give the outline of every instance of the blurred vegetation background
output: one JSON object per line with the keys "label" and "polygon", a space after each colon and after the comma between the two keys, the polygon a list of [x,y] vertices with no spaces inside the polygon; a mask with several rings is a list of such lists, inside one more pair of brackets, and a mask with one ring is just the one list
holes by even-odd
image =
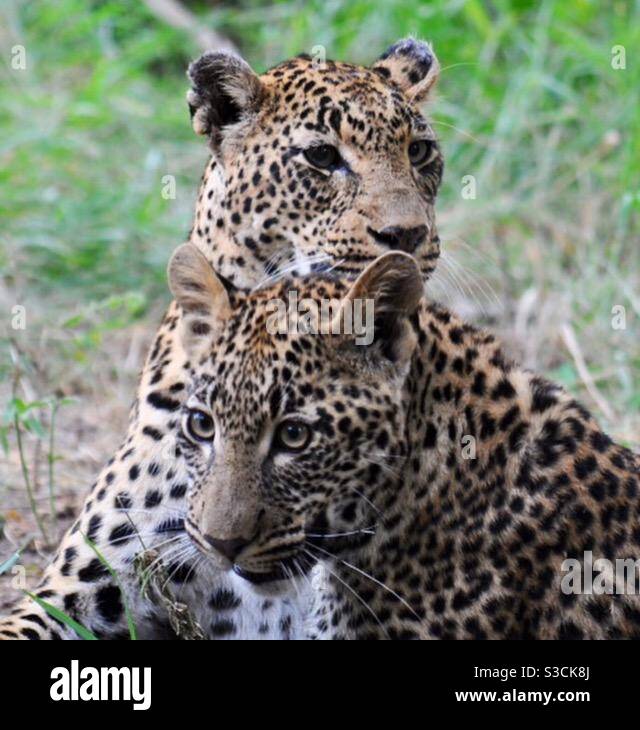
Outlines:
{"label": "blurred vegetation background", "polygon": [[[410,34],[432,41],[443,67],[438,96],[429,109],[443,144],[447,166],[438,209],[445,254],[430,291],[470,319],[500,331],[510,350],[526,364],[558,380],[584,400],[611,433],[630,446],[640,442],[640,5],[632,0],[486,0],[354,0],[181,2],[194,24],[182,30],[157,13],[158,2],[101,0],[3,0],[0,10],[0,320],[0,436],[6,468],[0,471],[0,527],[14,548],[35,526],[24,503],[25,478],[30,478],[35,505],[45,511],[70,512],[123,432],[145,349],[168,298],[164,267],[173,248],[187,237],[199,179],[207,157],[206,145],[191,132],[185,99],[187,63],[203,50],[203,33],[210,29],[232,41],[258,72],[290,56],[322,44],[331,58],[370,63],[395,39]],[[8,326],[15,303],[26,306],[27,330],[18,333]],[[176,177],[176,199],[162,197],[165,174]],[[11,68],[16,46],[25,46],[26,70]],[[625,307],[626,329],[612,327],[612,308]],[[469,175],[475,178],[476,199],[462,195]],[[626,55],[625,69],[611,64],[621,45]],[[22,431],[22,464],[15,430]],[[52,410],[59,411],[52,430]]]}

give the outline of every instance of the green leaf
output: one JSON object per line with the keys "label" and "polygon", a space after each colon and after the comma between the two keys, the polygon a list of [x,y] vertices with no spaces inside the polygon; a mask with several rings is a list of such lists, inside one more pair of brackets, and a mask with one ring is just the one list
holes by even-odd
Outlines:
{"label": "green leaf", "polygon": [[27,417],[22,420],[22,423],[26,430],[34,434],[40,438],[44,438],[45,434],[45,430],[41,423],[37,418],[31,417]]}
{"label": "green leaf", "polygon": [[81,324],[82,324],[85,318],[83,314],[79,314],[69,318],[62,323],[62,328],[71,329],[75,329]]}
{"label": "green leaf", "polygon": [[1,444],[6,457],[9,453],[8,430],[8,426],[0,426],[0,444]]}
{"label": "green leaf", "polygon": [[46,611],[50,615],[54,618],[60,621],[72,629],[84,640],[98,640],[98,638],[89,630],[59,609],[35,595],[29,592],[25,591],[26,594]]}
{"label": "green leaf", "polygon": [[34,409],[46,407],[48,403],[44,400],[37,400],[26,403],[20,401],[22,413],[26,413]]}
{"label": "green leaf", "polygon": [[9,407],[13,409],[13,413],[20,415],[24,413],[27,409],[27,406],[25,402],[19,398],[13,398],[9,403]]}
{"label": "green leaf", "polygon": [[26,416],[31,410],[47,407],[47,402],[43,400],[37,400],[28,403],[19,398],[13,398],[8,403],[4,413],[4,417],[6,421],[13,421],[17,417],[20,422],[24,423],[28,429]]}

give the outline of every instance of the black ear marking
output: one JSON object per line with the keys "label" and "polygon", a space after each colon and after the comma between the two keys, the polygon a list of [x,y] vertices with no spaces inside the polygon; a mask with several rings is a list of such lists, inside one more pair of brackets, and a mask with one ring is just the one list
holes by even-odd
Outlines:
{"label": "black ear marking", "polygon": [[384,60],[394,56],[405,57],[411,64],[412,83],[416,83],[426,76],[433,64],[435,57],[429,44],[411,38],[407,38],[399,41],[389,47],[381,57],[380,60]]}
{"label": "black ear marking", "polygon": [[245,61],[238,55],[226,52],[208,52],[189,65],[188,73],[192,86],[187,97],[193,127],[197,134],[211,136],[214,142],[219,141],[220,133],[223,128],[241,120],[245,114],[257,111],[264,97],[264,89],[259,78]]}
{"label": "black ear marking", "polygon": [[397,86],[414,101],[422,101],[436,81],[439,73],[439,63],[431,47],[428,43],[411,38],[406,38],[397,42],[390,47],[372,67],[377,73]]}

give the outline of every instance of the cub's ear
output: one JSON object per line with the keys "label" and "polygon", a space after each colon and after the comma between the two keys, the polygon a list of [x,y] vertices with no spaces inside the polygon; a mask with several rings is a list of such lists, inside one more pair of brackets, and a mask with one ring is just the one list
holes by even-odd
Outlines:
{"label": "cub's ear", "polygon": [[399,41],[394,44],[373,64],[372,68],[399,87],[411,101],[418,103],[425,100],[438,78],[440,67],[439,63],[430,45],[427,43],[408,38]]}
{"label": "cub's ear", "polygon": [[424,290],[424,285],[418,265],[410,255],[399,252],[390,252],[378,258],[367,267],[351,287],[343,299],[336,317],[332,323],[332,332],[336,333],[336,344],[340,347],[367,359],[371,365],[385,361],[402,368],[408,364],[417,343],[417,337],[409,319],[417,312]]}
{"label": "cub's ear", "polygon": [[215,338],[220,332],[232,310],[228,293],[232,286],[229,282],[223,280],[216,274],[208,261],[193,244],[187,243],[180,246],[174,253],[168,265],[168,277],[170,289],[181,308],[180,333],[183,345],[190,359],[198,359],[208,353]]}
{"label": "cub's ear", "polygon": [[209,136],[214,147],[221,141],[223,128],[233,124],[258,111],[266,96],[264,87],[259,77],[241,57],[233,53],[225,52],[207,52],[189,66],[188,73],[192,86],[187,95],[188,102],[194,130],[197,134]]}

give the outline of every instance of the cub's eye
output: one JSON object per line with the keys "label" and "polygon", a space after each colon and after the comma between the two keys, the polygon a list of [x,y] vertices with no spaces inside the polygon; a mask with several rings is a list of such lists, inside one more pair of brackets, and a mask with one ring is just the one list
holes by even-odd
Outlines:
{"label": "cub's eye", "polygon": [[333,145],[322,144],[306,148],[303,153],[307,160],[313,165],[321,169],[329,169],[338,165],[341,160],[340,154]]}
{"label": "cub's eye", "polygon": [[274,444],[276,448],[288,451],[302,451],[308,444],[311,437],[311,430],[307,424],[299,421],[285,421],[279,425],[275,433]]}
{"label": "cub's eye", "polygon": [[434,145],[433,141],[425,140],[416,140],[410,143],[408,150],[409,159],[412,165],[418,166],[425,163],[430,158]]}
{"label": "cub's eye", "polygon": [[188,413],[186,420],[186,429],[189,435],[196,440],[201,441],[211,441],[215,432],[214,422],[210,415],[200,410],[193,410]]}

